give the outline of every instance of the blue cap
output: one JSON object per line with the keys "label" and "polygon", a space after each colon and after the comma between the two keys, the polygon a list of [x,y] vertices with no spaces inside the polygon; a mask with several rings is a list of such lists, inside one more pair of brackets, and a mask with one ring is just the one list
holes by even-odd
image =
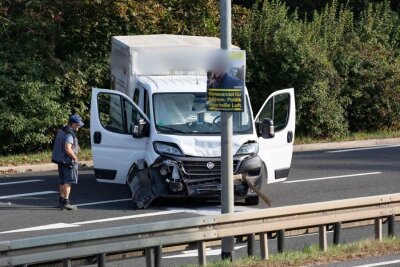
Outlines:
{"label": "blue cap", "polygon": [[77,123],[80,127],[84,126],[84,124],[80,116],[75,114],[73,116],[72,114],[69,118],[69,123]]}

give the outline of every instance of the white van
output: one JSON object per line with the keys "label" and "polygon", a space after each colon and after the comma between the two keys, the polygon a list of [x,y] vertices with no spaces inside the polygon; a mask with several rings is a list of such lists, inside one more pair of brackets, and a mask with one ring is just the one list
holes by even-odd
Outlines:
{"label": "white van", "polygon": [[[96,180],[100,182],[127,184],[131,191],[136,208],[145,208],[155,197],[194,197],[219,198],[221,186],[221,159],[220,112],[206,111],[206,90],[207,76],[199,74],[185,75],[140,74],[136,66],[138,54],[149,49],[175,47],[209,47],[218,48],[220,43],[219,38],[167,35],[121,36],[112,38],[112,78],[113,90],[100,89],[94,88],[92,92],[90,120],[91,143]],[[245,87],[245,103],[243,112],[233,112],[234,195],[236,199],[244,199],[249,204],[257,204],[259,198],[248,186],[245,177],[260,189],[262,183],[272,183],[285,180],[289,173],[291,162],[295,129],[295,101],[293,88],[274,92],[268,97],[257,115],[253,116],[248,93]]]}

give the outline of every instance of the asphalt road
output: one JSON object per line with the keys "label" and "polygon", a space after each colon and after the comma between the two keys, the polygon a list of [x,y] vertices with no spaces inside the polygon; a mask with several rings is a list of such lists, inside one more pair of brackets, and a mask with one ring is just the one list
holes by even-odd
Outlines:
{"label": "asphalt road", "polygon": [[[90,169],[80,171],[79,184],[72,189],[71,201],[79,206],[79,211],[61,211],[56,208],[58,204],[58,178],[55,172],[0,175],[0,241],[51,234],[102,228],[159,221],[169,221],[175,219],[214,214],[220,213],[220,206],[216,203],[205,203],[197,201],[182,201],[158,200],[145,210],[133,210],[129,198],[129,194],[124,185],[117,185],[97,183]],[[357,197],[394,193],[399,192],[400,186],[400,146],[383,146],[357,149],[305,152],[294,153],[292,167],[289,179],[283,183],[264,185],[262,189],[272,200],[274,207],[281,206]],[[310,236],[306,238],[295,238],[288,243],[288,247],[299,248],[317,242],[317,237]],[[373,232],[360,228],[353,231],[346,240],[350,241],[372,236]],[[265,204],[260,202],[259,206],[247,206],[242,203],[235,203],[235,211],[268,208]],[[171,266],[184,263],[179,259],[185,259],[189,262],[196,262],[195,258],[171,256]],[[272,252],[275,245],[270,242]],[[6,204],[11,201],[11,205]]]}

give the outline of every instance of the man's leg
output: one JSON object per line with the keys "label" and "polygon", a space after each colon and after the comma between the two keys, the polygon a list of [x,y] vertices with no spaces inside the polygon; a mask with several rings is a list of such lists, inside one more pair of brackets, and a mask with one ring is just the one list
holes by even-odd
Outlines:
{"label": "man's leg", "polygon": [[59,195],[60,193],[59,200],[59,208],[61,208],[63,204],[64,197],[64,193],[63,184],[60,184],[59,187]]}
{"label": "man's leg", "polygon": [[68,200],[69,198],[69,197],[71,190],[71,184],[67,184],[67,183],[63,185],[63,198]]}
{"label": "man's leg", "polygon": [[64,210],[64,209],[69,210],[77,210],[77,207],[70,204],[69,199],[70,194],[71,190],[71,185],[72,183],[76,183],[76,180],[75,175],[72,168],[70,168],[67,166],[68,167],[63,167],[64,177],[64,183],[62,186],[63,203],[61,209]]}
{"label": "man's leg", "polygon": [[58,170],[60,182],[59,187],[59,208],[61,208],[63,204],[64,194],[63,186],[64,184],[64,175],[63,171],[62,166],[58,165]]}

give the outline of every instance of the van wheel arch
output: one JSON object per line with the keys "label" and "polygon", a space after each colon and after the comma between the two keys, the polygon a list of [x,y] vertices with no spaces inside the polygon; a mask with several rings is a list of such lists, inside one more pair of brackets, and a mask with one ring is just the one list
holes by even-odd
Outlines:
{"label": "van wheel arch", "polygon": [[[131,188],[129,184],[130,183],[131,183],[136,175],[137,171],[141,169],[139,167],[137,163],[138,162],[133,162],[128,172],[126,180],[126,184],[128,188],[130,193],[132,194],[133,193]],[[143,166],[144,169],[149,167],[146,161],[144,161]]]}

